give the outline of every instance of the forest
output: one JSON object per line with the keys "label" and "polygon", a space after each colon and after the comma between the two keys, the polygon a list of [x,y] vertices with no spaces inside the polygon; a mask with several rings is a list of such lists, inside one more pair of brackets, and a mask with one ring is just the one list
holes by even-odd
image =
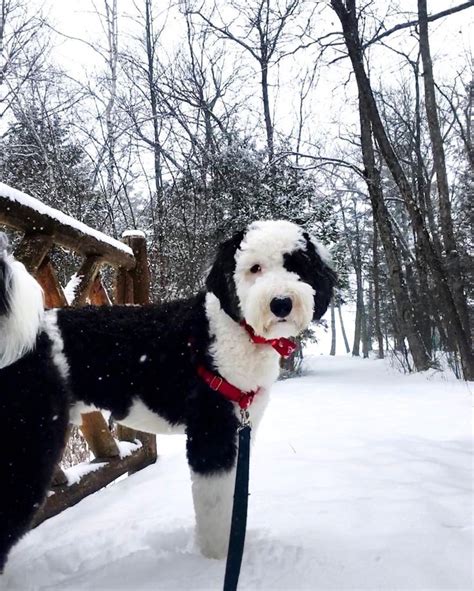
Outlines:
{"label": "forest", "polygon": [[[119,239],[126,229],[144,230],[148,242],[155,302],[185,296],[200,288],[217,243],[252,220],[268,218],[294,220],[329,248],[340,280],[327,322],[334,336],[344,305],[356,309],[354,340],[343,344],[354,356],[391,357],[404,372],[450,366],[458,378],[474,380],[472,341],[472,234],[474,154],[472,132],[474,81],[467,29],[474,1],[438,2],[423,0],[186,0],[163,2],[156,0],[86,0],[76,3],[0,0],[0,181]],[[72,271],[64,263],[60,280],[66,285]]]}

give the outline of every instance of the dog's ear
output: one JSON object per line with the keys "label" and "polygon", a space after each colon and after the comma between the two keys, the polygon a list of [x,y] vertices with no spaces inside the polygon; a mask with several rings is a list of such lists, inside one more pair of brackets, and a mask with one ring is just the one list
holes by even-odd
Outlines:
{"label": "dog's ear", "polygon": [[206,287],[208,291],[214,293],[219,300],[222,308],[228,315],[236,321],[240,320],[240,311],[238,299],[235,286],[234,275],[236,264],[235,255],[244,237],[244,231],[240,231],[228,240],[220,244],[218,248],[217,256],[206,280]]}
{"label": "dog's ear", "polygon": [[327,251],[306,233],[303,233],[307,243],[307,253],[310,260],[312,277],[310,282],[315,291],[313,320],[319,320],[325,313],[330,303],[333,293],[333,289],[337,282],[337,275],[331,267]]}

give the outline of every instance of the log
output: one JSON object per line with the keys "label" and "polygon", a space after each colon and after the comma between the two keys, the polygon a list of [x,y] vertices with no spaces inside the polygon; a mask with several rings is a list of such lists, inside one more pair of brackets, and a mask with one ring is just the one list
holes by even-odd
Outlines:
{"label": "log", "polygon": [[110,458],[119,456],[119,450],[115,441],[101,412],[97,411],[82,415],[82,423],[80,429],[90,449],[96,458]]}
{"label": "log", "polygon": [[129,235],[125,237],[124,241],[133,251],[136,262],[135,267],[130,271],[133,281],[133,304],[145,305],[150,303],[150,274],[148,261],[146,240],[144,235]]}
{"label": "log", "polygon": [[8,187],[0,182],[0,222],[29,234],[36,228],[41,228],[41,233],[53,237],[54,243],[79,253],[85,256],[102,256],[104,261],[115,267],[123,267],[131,270],[135,265],[134,256],[126,246],[102,233],[91,228],[69,216],[44,204],[40,201],[26,194]]}
{"label": "log", "polygon": [[55,272],[50,262],[48,257],[45,257],[36,274],[36,278],[43,289],[45,303],[45,307],[49,309],[53,308],[64,307],[68,305],[64,292],[58,280]]}
{"label": "log", "polygon": [[57,466],[56,466],[52,481],[52,485],[55,486],[59,486],[65,484],[68,482],[67,477],[65,473],[59,465]]}
{"label": "log", "polygon": [[[29,233],[27,232],[18,246],[15,250],[14,255],[16,259],[24,264],[26,268],[31,274],[36,275],[37,272],[45,257],[53,245],[53,237],[49,234],[33,232]],[[0,222],[9,220],[2,220],[1,213],[0,211]]]}
{"label": "log", "polygon": [[99,306],[108,306],[113,305],[108,294],[100,279],[100,275],[97,275],[92,285],[90,292],[90,300],[92,305]]}
{"label": "log", "polygon": [[95,464],[105,462],[105,465],[83,476],[79,482],[68,486],[67,484],[56,486],[52,488],[52,493],[35,515],[31,527],[34,528],[47,519],[62,512],[63,510],[76,504],[85,497],[99,490],[112,482],[125,473],[133,471],[137,471],[151,464],[155,461],[147,455],[147,451],[142,447],[135,452],[124,458],[117,458],[106,460],[98,458],[90,464]]}
{"label": "log", "polygon": [[150,303],[150,274],[148,261],[146,241],[145,236],[140,233],[134,234],[129,231],[125,233],[123,241],[132,249],[135,258],[136,264],[132,270],[120,269],[117,275],[116,296],[115,300],[117,304],[126,304],[145,305]]}
{"label": "log", "polygon": [[77,274],[78,279],[79,277],[79,282],[75,290],[75,296],[71,306],[77,307],[85,305],[90,294],[90,291],[98,273],[102,262],[101,257],[95,255],[86,257]]}

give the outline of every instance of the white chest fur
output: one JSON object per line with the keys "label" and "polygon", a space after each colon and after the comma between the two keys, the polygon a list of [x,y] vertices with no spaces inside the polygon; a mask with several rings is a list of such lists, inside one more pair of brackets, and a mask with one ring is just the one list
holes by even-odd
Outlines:
{"label": "white chest fur", "polygon": [[251,342],[245,329],[235,322],[222,310],[218,299],[213,293],[208,293],[206,297],[206,312],[210,327],[210,332],[214,337],[210,352],[216,365],[217,372],[233,385],[244,391],[254,391],[259,388],[267,390],[278,379],[279,369],[279,357],[275,350],[267,345],[256,345]]}

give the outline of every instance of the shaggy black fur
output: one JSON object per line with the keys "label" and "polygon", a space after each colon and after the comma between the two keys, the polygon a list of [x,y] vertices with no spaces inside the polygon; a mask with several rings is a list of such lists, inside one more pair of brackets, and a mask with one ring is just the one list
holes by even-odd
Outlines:
{"label": "shaggy black fur", "polygon": [[69,420],[68,399],[64,385],[51,358],[50,343],[45,334],[38,336],[38,345],[35,351],[27,355],[13,365],[0,370],[0,483],[2,494],[2,501],[0,505],[0,574],[6,561],[8,551],[26,531],[35,512],[44,499],[54,471],[55,466],[61,457],[67,425]]}
{"label": "shaggy black fur", "polygon": [[[10,269],[5,260],[0,258],[0,317],[7,314],[10,308],[9,302],[7,298],[7,293],[10,283],[11,279],[10,275]],[[0,255],[1,257],[1,249],[0,251]],[[0,245],[1,248],[1,242]]]}
{"label": "shaggy black fur", "polygon": [[284,254],[284,266],[288,271],[296,273],[303,281],[311,285],[315,291],[314,300],[314,309],[313,320],[318,320],[322,317],[328,308],[337,279],[336,273],[326,264],[322,260],[308,234],[303,234],[307,244],[307,251],[297,250],[289,254]]}
{"label": "shaggy black fur", "polygon": [[196,374],[196,365],[201,364],[215,371],[207,352],[210,340],[204,305],[205,294],[201,293],[197,297],[157,306],[136,307],[124,306],[101,308],[63,309],[58,312],[58,322],[64,341],[64,351],[70,365],[70,383],[73,401],[80,401],[111,411],[113,418],[119,421],[127,416],[134,399],[139,398],[153,411],[174,425],[185,425],[188,437],[187,452],[189,464],[195,472],[212,473],[231,468],[235,458],[235,431],[237,424],[233,404],[209,388]]}
{"label": "shaggy black fur", "polygon": [[241,321],[241,313],[234,280],[234,273],[236,265],[235,255],[244,237],[244,232],[242,231],[236,234],[230,239],[222,243],[219,247],[216,259],[206,281],[206,286],[209,291],[214,293],[220,301],[222,308],[234,321]]}

